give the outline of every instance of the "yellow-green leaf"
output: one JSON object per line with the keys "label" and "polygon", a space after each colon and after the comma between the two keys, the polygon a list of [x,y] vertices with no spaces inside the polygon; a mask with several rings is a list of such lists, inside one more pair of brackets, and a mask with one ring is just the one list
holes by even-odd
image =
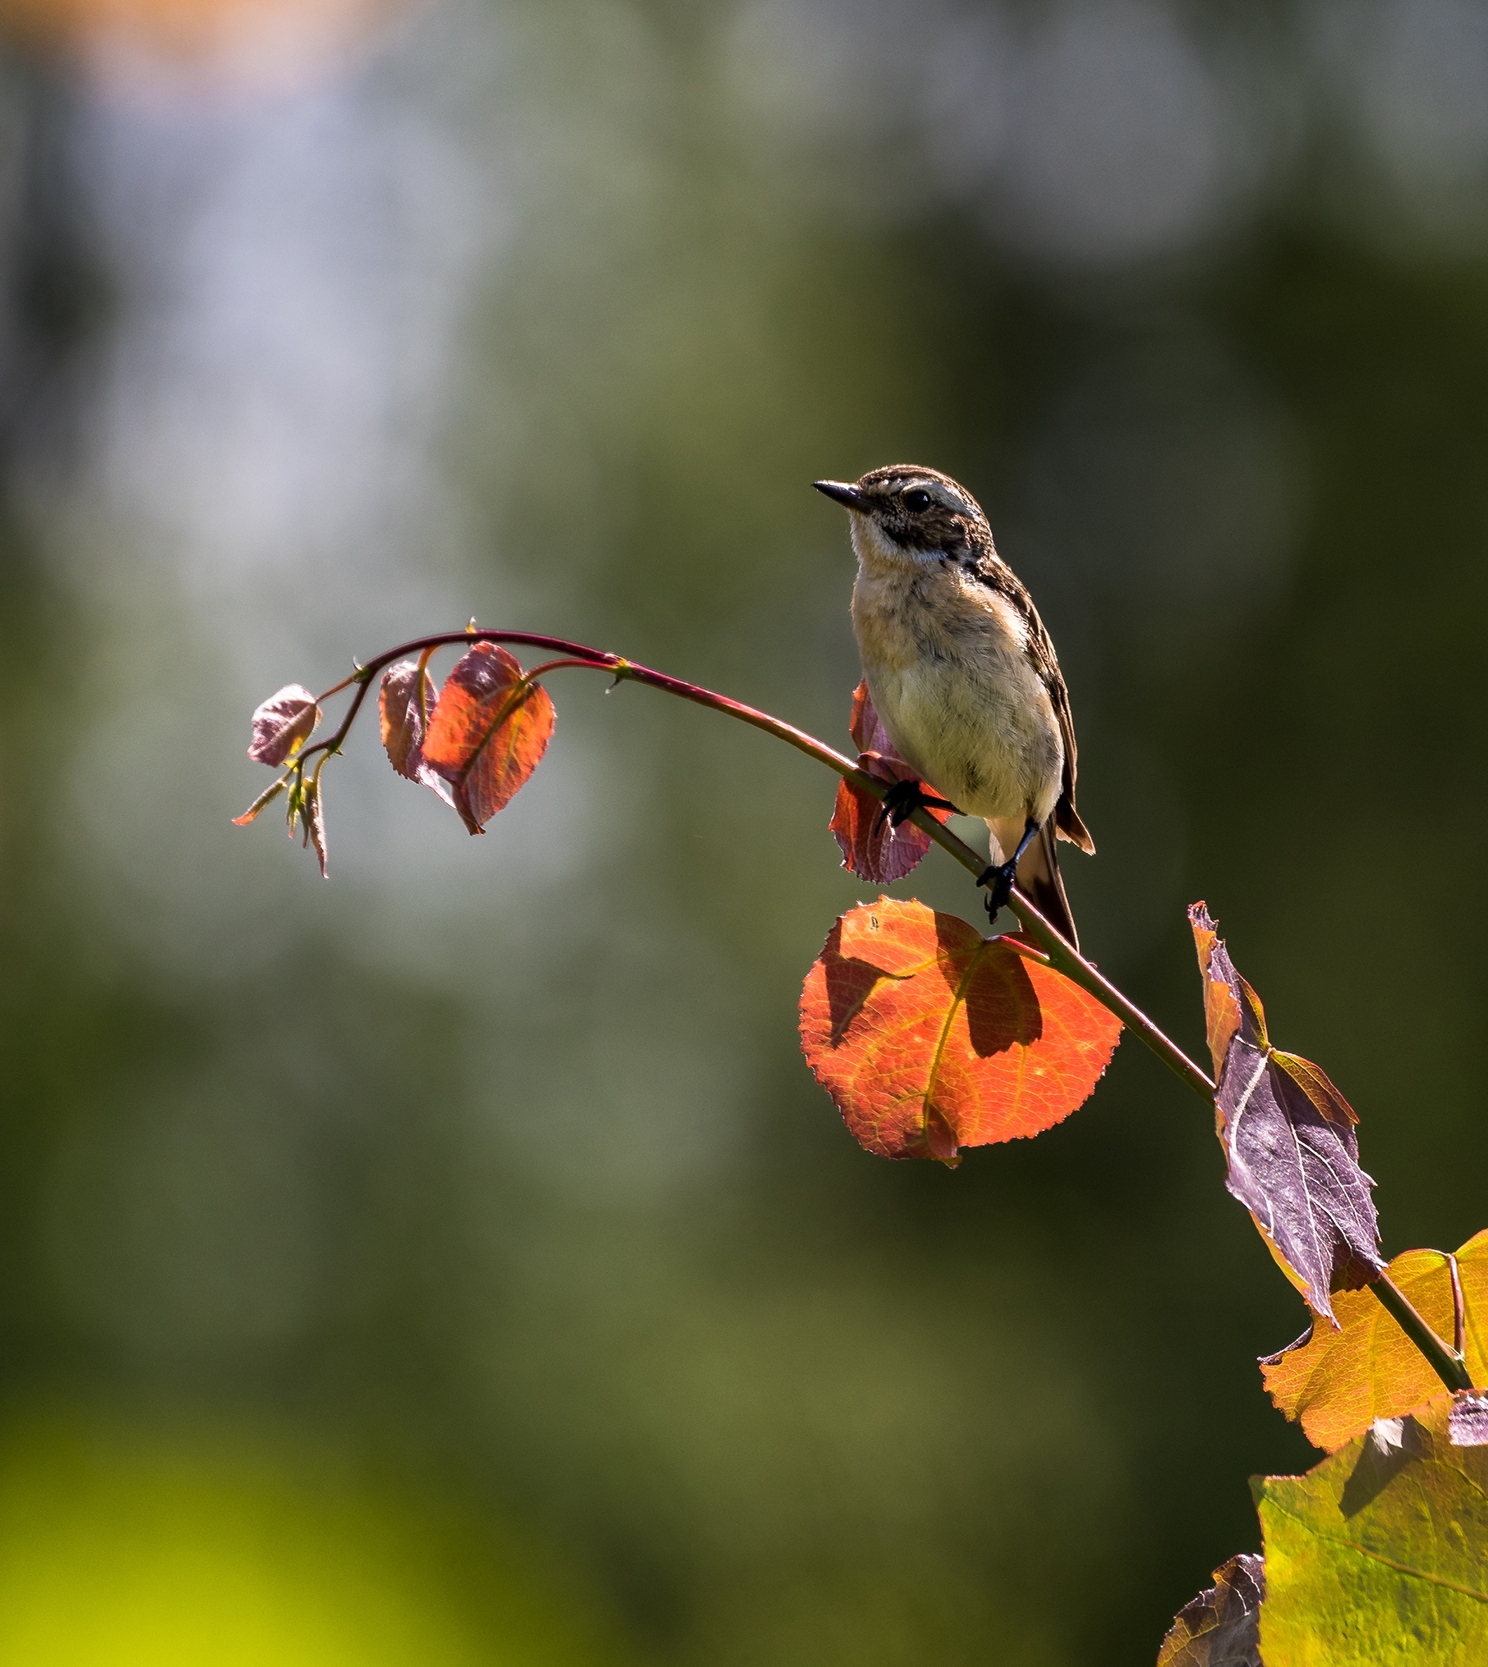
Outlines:
{"label": "yellow-green leaf", "polygon": [[1302,1476],[1253,1479],[1264,1537],[1266,1593],[1260,1616],[1260,1658],[1270,1667],[1481,1667],[1488,1659],[1488,1448],[1451,1446],[1447,1428],[1448,1406],[1444,1400],[1403,1419],[1383,1422]]}
{"label": "yellow-green leaf", "polygon": [[[1376,1419],[1398,1417],[1445,1391],[1430,1365],[1377,1298],[1372,1286],[1334,1294],[1333,1307],[1339,1330],[1316,1326],[1289,1348],[1260,1361],[1265,1385],[1279,1410],[1298,1422],[1316,1446],[1332,1451],[1369,1428]],[[1449,1344],[1454,1341],[1455,1311],[1448,1257],[1435,1250],[1410,1250],[1395,1257],[1388,1265],[1389,1276],[1432,1328]],[[1475,1385],[1488,1385],[1488,1233],[1485,1229],[1456,1252],[1464,1309],[1466,1367]]]}

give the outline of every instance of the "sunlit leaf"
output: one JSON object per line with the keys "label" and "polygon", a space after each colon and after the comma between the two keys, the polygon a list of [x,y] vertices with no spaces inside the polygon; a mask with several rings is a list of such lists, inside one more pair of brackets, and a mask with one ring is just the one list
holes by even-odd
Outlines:
{"label": "sunlit leaf", "polygon": [[525,683],[519,662],[499,645],[479,643],[456,663],[445,683],[423,741],[423,760],[453,788],[455,805],[471,834],[482,832],[484,823],[500,810],[524,784],[541,759],[554,726],[555,714],[547,692],[539,685]]}
{"label": "sunlit leaf", "polygon": [[248,808],[244,813],[232,819],[234,824],[241,826],[249,824],[272,802],[286,789],[286,778],[281,777],[262,793]]}
{"label": "sunlit leaf", "polygon": [[1261,1667],[1258,1625],[1260,1607],[1265,1593],[1265,1571],[1262,1557],[1240,1553],[1214,1572],[1215,1586],[1202,1592],[1179,1612],[1161,1648],[1156,1667]]}
{"label": "sunlit leaf", "polygon": [[883,897],[840,918],[806,979],[800,1006],[801,1038],[808,1062],[864,1148],[885,1156],[955,1160],[959,1148],[1038,1134],[1083,1103],[1108,1064],[1122,1028],[1113,1015],[1017,940],[984,938],[969,924],[914,902]]}
{"label": "sunlit leaf", "polygon": [[381,739],[393,768],[407,779],[417,780],[417,766],[422,763],[422,744],[428,717],[437,701],[437,689],[426,668],[426,662],[421,658],[394,663],[383,672],[379,694]]}
{"label": "sunlit leaf", "polygon": [[1412,1416],[1379,1424],[1302,1476],[1253,1479],[1264,1537],[1266,1592],[1260,1623],[1261,1656],[1268,1667],[1479,1667],[1488,1660],[1488,1447],[1453,1447],[1448,1436],[1445,1400]]}
{"label": "sunlit leaf", "polygon": [[[884,814],[880,801],[844,779],[839,784],[830,828],[843,854],[843,865],[856,875],[875,884],[888,884],[908,875],[928,851],[932,843],[928,835],[907,820],[895,827]],[[890,784],[918,779],[912,768],[898,755],[874,707],[865,682],[860,682],[853,698],[851,734],[859,750],[858,768]],[[951,812],[933,809],[929,812],[943,822]]]}
{"label": "sunlit leaf", "polygon": [[[1430,1365],[1378,1299],[1372,1287],[1335,1293],[1332,1306],[1339,1330],[1316,1326],[1290,1347],[1260,1361],[1265,1385],[1277,1407],[1288,1417],[1298,1421],[1313,1444],[1331,1451],[1368,1429],[1377,1420],[1401,1416],[1445,1391]],[[1435,1333],[1449,1343],[1454,1340],[1455,1308],[1448,1256],[1433,1250],[1411,1250],[1392,1258],[1386,1271]],[[1474,1383],[1488,1385],[1488,1233],[1485,1229],[1456,1252],[1463,1301],[1466,1367]]]}
{"label": "sunlit leaf", "polygon": [[1379,1266],[1377,1220],[1370,1192],[1373,1182],[1358,1165],[1354,1112],[1319,1067],[1270,1046],[1260,999],[1236,971],[1202,903],[1189,910],[1205,989],[1205,1007],[1218,1080],[1216,1130],[1227,1158],[1227,1189],[1248,1209],[1280,1266],[1315,1311],[1335,1323],[1330,1293],[1362,1285]]}
{"label": "sunlit leaf", "polygon": [[320,719],[320,710],[311,692],[297,684],[291,684],[278,691],[255,710],[252,720],[252,739],[247,756],[254,761],[277,767],[285,762],[313,732]]}
{"label": "sunlit leaf", "polygon": [[318,861],[322,879],[327,877],[327,852],[323,792],[318,772],[306,781],[302,810],[306,841],[313,847]]}
{"label": "sunlit leaf", "polygon": [[302,772],[296,770],[290,777],[285,809],[286,821],[289,836],[292,840],[300,831],[305,792],[305,784]]}
{"label": "sunlit leaf", "polygon": [[[1216,1082],[1221,1075],[1230,1043],[1240,1029],[1241,1017],[1236,991],[1230,981],[1208,975],[1211,954],[1220,941],[1203,904],[1189,910],[1204,987],[1206,1031]],[[1253,996],[1247,983],[1236,978],[1240,989]]]}
{"label": "sunlit leaf", "polygon": [[431,768],[425,759],[423,747],[428,725],[438,699],[438,690],[427,670],[428,655],[416,660],[399,662],[384,672],[379,693],[379,707],[382,741],[393,768],[406,779],[427,785],[451,806],[455,801],[451,784]]}

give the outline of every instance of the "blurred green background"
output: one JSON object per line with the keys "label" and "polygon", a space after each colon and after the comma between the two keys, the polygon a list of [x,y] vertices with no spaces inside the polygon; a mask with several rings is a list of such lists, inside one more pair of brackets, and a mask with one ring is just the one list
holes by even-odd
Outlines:
{"label": "blurred green background", "polygon": [[[1259,1542],[1245,1478],[1307,1465],[1310,1450],[1267,1404],[1253,1359],[1292,1340],[1306,1316],[1235,1203],[1203,1108],[1130,1040],[1088,1106],[1038,1141],[974,1152],[956,1173],[861,1154],[799,1058],[798,986],[836,915],[860,896],[827,832],[831,777],[760,736],[639,688],[554,680],[560,727],[541,772],[477,844],[433,797],[390,775],[369,725],[328,775],[331,883],[265,824],[228,825],[268,778],[243,758],[251,706],[290,679],[325,688],[359,655],[467,620],[575,636],[760,704],[843,746],[855,669],[846,528],[807,483],[901,459],[941,466],[973,488],[1059,642],[1081,738],[1081,805],[1101,854],[1065,861],[1085,950],[1193,1050],[1203,1043],[1186,903],[1206,897],[1282,1043],[1322,1062],[1357,1107],[1388,1250],[1455,1245],[1488,1223],[1482,1091],[1482,679],[1488,667],[1488,13],[1464,0],[1281,0],[1259,7],[1158,0],[777,0],[724,4],[453,0],[364,19],[329,0],[58,9],[51,39],[19,0],[0,93],[3,423],[0,1140],[0,1663],[628,1663],[667,1667],[1138,1666],[1218,1562]],[[969,887],[934,857],[897,890],[975,918]]]}

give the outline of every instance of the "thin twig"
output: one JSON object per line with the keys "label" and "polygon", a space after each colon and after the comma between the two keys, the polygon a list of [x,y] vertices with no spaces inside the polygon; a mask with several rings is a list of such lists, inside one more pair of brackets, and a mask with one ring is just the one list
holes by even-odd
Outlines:
{"label": "thin twig", "polygon": [[[801,730],[763,712],[699,686],[637,664],[615,654],[544,634],[469,629],[414,639],[380,655],[319,698],[323,700],[354,683],[357,690],[338,729],[326,739],[302,749],[294,763],[301,780],[306,759],[315,752],[338,753],[379,671],[407,655],[420,655],[420,672],[440,647],[484,643],[517,645],[549,650],[560,656],[523,674],[526,686],[548,671],[569,667],[602,670],[620,681],[637,682],[719,712],[764,731],[828,767],[855,788],[882,802],[893,786],[860,769],[857,763]],[[1212,1105],[1218,1089],[1209,1075],[1067,941],[1016,887],[1007,901],[1014,915],[1056,969],[1109,1010],[1195,1093]],[[1370,1287],[1448,1389],[1472,1388],[1464,1363],[1464,1313],[1461,1285],[1455,1259],[1449,1257],[1454,1297],[1456,1349],[1447,1347],[1382,1269]],[[915,808],[908,819],[977,879],[987,870],[986,860],[923,808]]]}
{"label": "thin twig", "polygon": [[[607,671],[619,681],[637,682],[722,713],[769,733],[823,764],[856,787],[882,801],[891,786],[858,769],[857,763],[792,725],[708,689],[637,664],[615,654],[543,634],[480,630],[437,634],[412,640],[375,657],[356,673],[357,692],[339,728],[325,740],[301,750],[301,761],[315,751],[338,752],[378,671],[406,656],[431,652],[440,647],[484,642],[528,646],[549,650],[563,657],[526,675],[568,665]],[[1013,889],[1008,906],[1046,952],[1053,966],[1112,1012],[1191,1089],[1211,1103],[1216,1091],[1212,1079],[1063,937],[1019,890]],[[916,809],[909,819],[977,878],[987,869],[986,860],[924,810]]]}
{"label": "thin twig", "polygon": [[1454,1304],[1454,1345],[1457,1355],[1465,1359],[1466,1343],[1465,1312],[1465,1302],[1458,1261],[1455,1254],[1448,1253],[1447,1258]]}
{"label": "thin twig", "polygon": [[328,738],[303,748],[298,756],[302,759],[317,751],[338,752],[356,718],[377,673],[392,663],[410,654],[419,653],[425,665],[429,654],[443,646],[481,642],[505,643],[510,642],[553,649],[574,658],[565,662],[612,670],[619,657],[539,634],[465,631],[454,633],[441,633],[407,642],[376,657],[319,698],[324,699],[353,683],[359,685],[340,727]]}

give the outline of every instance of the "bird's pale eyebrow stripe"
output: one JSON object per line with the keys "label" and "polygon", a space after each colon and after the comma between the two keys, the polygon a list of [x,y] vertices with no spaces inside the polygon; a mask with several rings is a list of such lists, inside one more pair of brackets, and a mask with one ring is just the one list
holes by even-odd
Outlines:
{"label": "bird's pale eyebrow stripe", "polygon": [[939,482],[922,482],[923,488],[930,492],[931,496],[947,508],[958,514],[974,517],[975,512],[971,504],[959,495]]}
{"label": "bird's pale eyebrow stripe", "polygon": [[896,483],[896,490],[900,493],[916,489],[925,491],[936,501],[946,507],[962,510],[966,507],[963,500],[939,481],[923,477],[906,477]]}
{"label": "bird's pale eyebrow stripe", "polygon": [[927,492],[937,504],[953,513],[972,519],[979,518],[975,504],[938,479],[914,475],[888,477],[882,484],[885,490],[897,497],[910,490],[918,489]]}

